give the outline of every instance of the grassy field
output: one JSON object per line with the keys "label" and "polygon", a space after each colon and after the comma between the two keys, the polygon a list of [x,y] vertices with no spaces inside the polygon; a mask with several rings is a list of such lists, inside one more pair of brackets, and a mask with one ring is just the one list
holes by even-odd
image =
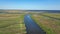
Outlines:
{"label": "grassy field", "polygon": [[0,14],[0,34],[26,34],[26,30],[25,25],[23,22],[23,20],[24,14]]}
{"label": "grassy field", "polygon": [[[46,33],[47,34],[60,34],[60,20],[53,19],[48,17],[43,16],[39,14],[32,14],[32,17],[35,21]],[[56,15],[54,14],[49,15],[51,14],[49,13],[43,15],[51,16],[54,15],[53,17],[57,15],[59,16],[55,17],[55,18],[59,17],[60,18],[60,14],[57,14]]]}
{"label": "grassy field", "polygon": [[[60,19],[60,14],[58,13],[41,13],[44,15],[37,14],[39,13],[33,13],[35,14],[31,13],[26,13],[28,12],[24,13],[26,12],[18,14],[17,13],[15,14],[16,13],[12,14],[2,14],[4,13],[0,14],[0,34],[26,34],[27,32],[26,33],[26,28],[24,22],[24,15],[27,14],[31,14],[32,19],[34,19],[37,24],[47,33],[45,34],[60,34],[60,20],[55,19],[52,19],[55,18],[59,18]],[[49,17],[45,17],[47,16],[51,16]],[[50,17],[54,17],[52,18],[50,18]],[[46,15],[46,16],[42,16],[45,15]]]}
{"label": "grassy field", "polygon": [[43,15],[50,16],[50,17],[59,18],[60,20],[60,14],[58,13],[43,13]]}

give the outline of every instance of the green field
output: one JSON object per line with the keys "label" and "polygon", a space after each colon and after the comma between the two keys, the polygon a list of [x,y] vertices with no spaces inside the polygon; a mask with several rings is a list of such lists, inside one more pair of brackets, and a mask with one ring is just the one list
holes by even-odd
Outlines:
{"label": "green field", "polygon": [[[24,12],[24,13],[12,13],[11,15],[10,13],[2,13],[2,14],[0,14],[0,34],[26,34],[27,32],[26,32],[26,28],[24,23],[24,15],[26,15],[26,14],[31,14],[32,19],[46,32],[46,34],[60,34],[60,20],[57,20],[60,19],[60,14],[59,13],[41,13],[41,14],[40,13],[29,13],[29,12],[26,12],[26,13]],[[46,16],[43,16],[43,15],[46,15]],[[49,16],[49,17],[46,17],[46,16]],[[53,17],[53,18],[50,18],[50,17]],[[54,19],[54,18],[57,18],[57,19]],[[42,14],[42,15],[41,15]]]}
{"label": "green field", "polygon": [[23,22],[23,20],[24,14],[0,14],[0,34],[26,34],[26,30],[25,25]]}
{"label": "green field", "polygon": [[[56,14],[52,13],[53,14],[49,13],[42,13],[43,15],[47,15],[46,16],[43,16],[39,14],[32,14],[32,16],[31,16],[38,25],[47,33],[45,34],[60,34],[60,20],[55,20],[57,19],[49,18],[52,17],[56,18],[60,18],[60,14],[54,13]],[[50,17],[46,17],[47,16],[49,16],[50,16]],[[57,15],[58,15],[59,16],[57,16]],[[56,16],[56,17],[55,17],[55,16]]]}
{"label": "green field", "polygon": [[50,17],[59,18],[60,20],[60,14],[58,13],[43,13],[43,15],[50,16]]}

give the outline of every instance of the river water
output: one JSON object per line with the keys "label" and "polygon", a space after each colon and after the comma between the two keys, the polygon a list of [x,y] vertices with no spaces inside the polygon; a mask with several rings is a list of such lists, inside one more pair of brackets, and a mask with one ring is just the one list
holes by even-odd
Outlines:
{"label": "river water", "polygon": [[26,16],[25,14],[24,21],[26,28],[27,34],[47,34],[36,24],[30,16],[28,13]]}

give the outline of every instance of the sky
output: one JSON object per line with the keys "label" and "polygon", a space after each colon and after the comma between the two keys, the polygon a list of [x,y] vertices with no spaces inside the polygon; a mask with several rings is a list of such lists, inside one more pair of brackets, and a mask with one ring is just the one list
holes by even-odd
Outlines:
{"label": "sky", "polygon": [[0,9],[14,9],[27,10],[60,10],[60,0],[0,0]]}

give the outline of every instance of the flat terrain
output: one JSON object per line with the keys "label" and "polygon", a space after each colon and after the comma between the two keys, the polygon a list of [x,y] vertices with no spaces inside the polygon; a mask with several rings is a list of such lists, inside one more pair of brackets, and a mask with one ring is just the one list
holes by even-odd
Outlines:
{"label": "flat terrain", "polygon": [[24,24],[23,21],[24,14],[0,14],[0,34],[26,34],[26,29]]}
{"label": "flat terrain", "polygon": [[43,15],[50,16],[50,17],[59,18],[60,20],[60,14],[58,13],[43,13]]}
{"label": "flat terrain", "polygon": [[[32,19],[46,32],[46,34],[60,34],[60,20],[59,19],[60,19],[60,14],[59,13],[42,13],[40,14],[39,12],[38,13],[35,12],[35,13],[34,12],[23,12],[23,11],[21,11],[19,12],[19,11],[17,12],[17,11],[14,11],[12,12],[11,10],[9,13],[8,11],[5,12],[4,10],[3,12],[0,12],[0,34],[26,34],[27,32],[26,31],[25,23],[24,23],[24,16],[25,14],[31,14]],[[44,14],[45,16],[43,16]],[[41,15],[41,14],[43,14]],[[52,18],[51,17],[52,17]],[[56,18],[56,19],[55,19]]]}
{"label": "flat terrain", "polygon": [[[51,14],[51,13],[48,13],[43,15],[51,16],[50,17],[46,17],[39,14],[32,14],[32,16],[31,16],[34,20],[46,32],[46,34],[60,34],[60,20],[58,20],[51,18],[50,17],[59,18],[60,17],[60,14],[57,14],[57,13],[54,14],[54,13]],[[58,17],[57,15],[59,15]],[[54,15],[52,16],[52,15]],[[43,13],[42,13],[43,14]],[[55,17],[56,16],[56,17]]]}

